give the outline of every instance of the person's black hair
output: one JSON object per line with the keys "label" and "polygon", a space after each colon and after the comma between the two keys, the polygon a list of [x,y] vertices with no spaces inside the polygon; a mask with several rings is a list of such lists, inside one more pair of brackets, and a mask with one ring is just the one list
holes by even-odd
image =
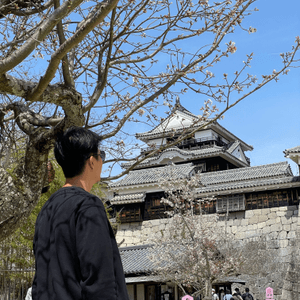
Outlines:
{"label": "person's black hair", "polygon": [[249,288],[245,288],[245,292],[249,292]]}
{"label": "person's black hair", "polygon": [[230,290],[226,289],[225,294],[230,294]]}
{"label": "person's black hair", "polygon": [[239,292],[239,288],[235,288],[235,291],[238,292]]}
{"label": "person's black hair", "polygon": [[85,165],[86,161],[90,156],[95,155],[96,158],[99,159],[97,155],[99,146],[101,140],[101,136],[87,129],[79,127],[71,127],[64,132],[58,135],[55,145],[54,151],[55,157],[58,163],[62,168],[63,171],[66,178],[72,178],[79,175],[83,172]]}

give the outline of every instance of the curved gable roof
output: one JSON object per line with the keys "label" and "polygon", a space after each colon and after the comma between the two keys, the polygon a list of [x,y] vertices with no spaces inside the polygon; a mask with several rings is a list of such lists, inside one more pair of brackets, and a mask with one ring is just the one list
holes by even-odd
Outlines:
{"label": "curved gable roof", "polygon": [[[196,123],[199,127],[199,120],[198,116],[192,114],[192,113],[185,111],[176,110],[168,116],[164,121],[153,129],[149,131],[142,133],[136,133],[136,137],[142,140],[147,140],[153,138],[159,137],[163,135],[167,135],[168,136],[169,134],[174,132],[174,130],[181,130],[185,128],[192,127],[194,127]],[[205,124],[202,121],[201,125]]]}

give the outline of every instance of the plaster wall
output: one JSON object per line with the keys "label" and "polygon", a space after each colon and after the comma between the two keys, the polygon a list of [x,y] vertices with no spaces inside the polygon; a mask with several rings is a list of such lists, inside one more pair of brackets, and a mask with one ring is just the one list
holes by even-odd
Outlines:
{"label": "plaster wall", "polygon": [[214,135],[217,136],[217,135],[213,130],[209,129],[208,130],[204,130],[195,132],[195,136],[196,140],[198,138],[209,137]]}
{"label": "plaster wall", "polygon": [[127,285],[127,289],[129,298],[130,300],[134,300],[134,285]]}
{"label": "plaster wall", "polygon": [[[283,290],[291,290],[295,287],[285,281],[289,266],[291,269],[291,258],[294,257],[297,245],[298,227],[299,216],[298,207],[294,206],[285,207],[269,208],[230,213],[229,216],[219,217],[218,226],[225,227],[227,232],[231,234],[234,239],[241,242],[245,242],[255,240],[263,236],[266,240],[266,251],[274,258],[274,262],[268,270],[259,270],[257,275],[242,274],[240,278],[246,281],[247,285],[255,296],[255,299],[264,299],[265,295],[265,289],[269,286],[274,289],[274,299],[279,300],[291,300],[282,296]],[[123,247],[145,244],[149,244],[154,236],[165,230],[168,224],[168,219],[157,219],[148,221],[124,224],[120,225],[116,238],[118,243],[124,239]],[[240,286],[243,291],[244,287]],[[285,283],[285,288],[282,287]]]}
{"label": "plaster wall", "polygon": [[240,146],[238,146],[231,154],[238,158],[239,159],[244,162],[246,162],[246,160],[243,152]]}
{"label": "plaster wall", "polygon": [[210,137],[212,136],[217,137],[219,136],[223,142],[227,143],[225,144],[229,143],[229,141],[217,133],[213,130],[212,129],[209,129],[205,130],[199,131],[195,133],[195,138],[198,139],[196,138]]}
{"label": "plaster wall", "polygon": [[[136,284],[136,299],[141,300],[145,300],[145,288],[144,284]],[[134,290],[135,286],[134,284],[127,284],[127,289],[129,297],[130,300],[135,300],[134,294]]]}
{"label": "plaster wall", "polygon": [[137,299],[141,300],[145,300],[145,288],[144,284],[137,284]]}
{"label": "plaster wall", "polygon": [[218,135],[215,131],[210,129],[205,129],[207,130],[203,130],[195,132],[195,138],[197,139],[205,137],[209,137],[213,136],[217,137]]}
{"label": "plaster wall", "polygon": [[149,144],[155,144],[159,146],[166,144],[166,138],[161,138],[157,139],[153,139],[149,140]]}
{"label": "plaster wall", "polygon": [[164,125],[168,125],[165,127],[166,129],[173,128],[185,128],[190,127],[193,122],[192,118],[187,117],[186,114],[177,111],[175,115],[169,119],[167,119],[167,122],[162,124],[162,129],[163,127],[164,129]]}

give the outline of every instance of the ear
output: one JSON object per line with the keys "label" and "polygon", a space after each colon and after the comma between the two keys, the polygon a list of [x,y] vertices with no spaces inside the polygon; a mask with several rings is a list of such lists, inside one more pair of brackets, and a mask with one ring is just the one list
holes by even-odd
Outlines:
{"label": "ear", "polygon": [[94,157],[92,156],[90,156],[87,161],[87,165],[92,169],[94,168],[94,160],[93,162]]}

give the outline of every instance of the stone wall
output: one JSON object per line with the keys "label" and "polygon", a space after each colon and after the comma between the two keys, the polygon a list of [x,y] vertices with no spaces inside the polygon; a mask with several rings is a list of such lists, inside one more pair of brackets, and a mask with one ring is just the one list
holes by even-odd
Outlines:
{"label": "stone wall", "polygon": [[[256,274],[243,274],[239,277],[246,281],[247,285],[255,296],[255,298],[260,300],[265,299],[265,289],[270,286],[274,289],[274,299],[279,300],[298,300],[300,291],[298,275],[300,265],[298,260],[299,254],[299,239],[297,238],[299,233],[298,223],[299,219],[298,207],[293,206],[283,207],[250,210],[242,212],[231,213],[227,216],[220,216],[218,226],[226,228],[226,231],[232,235],[234,239],[244,244],[250,241],[256,241],[262,237],[265,242],[265,248],[259,252],[271,258],[271,263],[264,266],[263,270],[257,270]],[[151,243],[153,237],[166,229],[168,223],[168,219],[161,219],[125,224],[120,224],[116,237],[118,242],[124,241],[120,247],[139,245]],[[240,286],[242,290],[245,288]]]}

